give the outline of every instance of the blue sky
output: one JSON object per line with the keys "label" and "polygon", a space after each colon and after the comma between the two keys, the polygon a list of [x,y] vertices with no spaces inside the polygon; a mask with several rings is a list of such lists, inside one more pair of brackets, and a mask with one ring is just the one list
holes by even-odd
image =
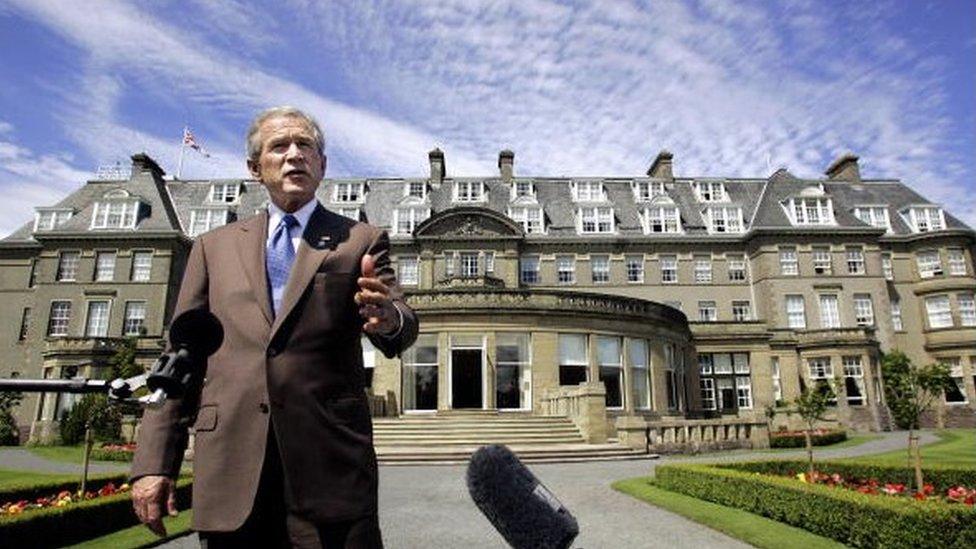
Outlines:
{"label": "blue sky", "polygon": [[242,136],[251,115],[268,105],[293,104],[314,113],[327,129],[330,176],[420,176],[426,174],[426,152],[436,145],[445,151],[449,175],[493,175],[499,149],[514,149],[516,175],[642,175],[659,149],[673,151],[677,176],[766,176],[781,165],[800,176],[819,177],[832,158],[849,149],[859,155],[865,178],[899,178],[976,228],[976,3],[971,0],[734,2],[723,0],[675,2],[432,1],[428,0],[248,3],[241,0],[160,0],[149,2],[0,0],[0,192],[4,198],[0,232],[5,235],[33,217],[33,207],[53,204],[91,177],[97,165],[124,162],[133,152],[148,151],[170,174],[176,171],[182,127],[188,123],[212,158],[188,154],[183,177],[244,176]]}

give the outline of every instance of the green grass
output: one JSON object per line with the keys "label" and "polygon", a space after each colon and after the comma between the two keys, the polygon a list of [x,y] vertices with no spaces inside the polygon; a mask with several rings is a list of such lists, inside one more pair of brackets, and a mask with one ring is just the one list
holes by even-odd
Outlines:
{"label": "green grass", "polygon": [[26,484],[80,480],[80,474],[76,475],[70,474],[54,474],[40,473],[29,471],[5,470],[0,470],[0,490],[16,486],[22,486]]}
{"label": "green grass", "polygon": [[653,485],[650,477],[639,477],[614,482],[612,488],[646,502],[677,514],[760,548],[779,549],[785,547],[802,547],[806,549],[835,549],[844,548],[843,544],[755,514],[665,490]]}
{"label": "green grass", "polygon": [[30,452],[39,457],[55,461],[71,463],[82,464],[84,457],[84,445],[78,445],[76,446],[32,446],[27,448]]}
{"label": "green grass", "polygon": [[[78,544],[69,547],[91,549],[99,548],[112,549],[119,549],[140,547],[163,540],[147,529],[143,524],[135,526]],[[189,532],[192,519],[192,510],[182,511],[177,517],[165,517],[164,522],[167,532],[167,539],[181,536]]]}
{"label": "green grass", "polygon": [[[976,468],[976,429],[950,429],[936,432],[940,441],[921,446],[923,467],[934,466],[950,466]],[[844,459],[845,461],[900,466],[910,466],[906,449],[883,453]],[[904,433],[906,448],[908,434]]]}

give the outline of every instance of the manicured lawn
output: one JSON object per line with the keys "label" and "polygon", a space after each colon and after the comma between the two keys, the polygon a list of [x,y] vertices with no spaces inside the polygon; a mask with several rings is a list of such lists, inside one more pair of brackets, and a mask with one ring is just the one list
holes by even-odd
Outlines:
{"label": "manicured lawn", "polygon": [[716,504],[685,495],[665,490],[653,485],[648,477],[639,477],[615,482],[612,487],[617,490],[654,505],[675,513],[760,548],[780,549],[786,547],[800,547],[814,549],[841,549],[844,545],[834,541],[782,523],[741,510]]}
{"label": "manicured lawn", "polygon": [[84,445],[78,445],[76,446],[33,446],[27,448],[30,452],[40,457],[54,461],[82,464],[84,457]]}
{"label": "manicured lawn", "polygon": [[78,480],[80,481],[80,475],[52,474],[39,473],[28,471],[4,470],[0,469],[0,490],[16,486],[41,482],[52,482]]}
{"label": "manicured lawn", "polygon": [[[976,429],[950,429],[936,432],[940,440],[934,443],[921,446],[923,467],[930,466],[950,466],[976,468]],[[854,462],[902,466],[909,466],[907,450],[899,450],[885,453],[846,459]],[[907,444],[907,431],[904,435]]]}
{"label": "manicured lawn", "polygon": [[[92,549],[96,548],[115,549],[120,549],[141,547],[151,543],[162,540],[147,529],[143,524],[123,530],[70,547]],[[167,517],[163,520],[167,530],[167,539],[181,536],[189,531],[192,518],[192,510],[181,511],[177,517]]]}

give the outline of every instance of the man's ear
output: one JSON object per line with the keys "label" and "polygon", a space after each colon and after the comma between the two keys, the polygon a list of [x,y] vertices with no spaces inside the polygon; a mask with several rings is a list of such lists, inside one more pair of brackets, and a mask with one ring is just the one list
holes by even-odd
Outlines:
{"label": "man's ear", "polygon": [[249,171],[252,177],[256,180],[260,180],[261,178],[260,166],[258,162],[252,159],[247,159],[246,163]]}
{"label": "man's ear", "polygon": [[326,172],[327,162],[327,157],[324,153],[322,156],[322,167],[321,165],[322,170],[323,178]]}

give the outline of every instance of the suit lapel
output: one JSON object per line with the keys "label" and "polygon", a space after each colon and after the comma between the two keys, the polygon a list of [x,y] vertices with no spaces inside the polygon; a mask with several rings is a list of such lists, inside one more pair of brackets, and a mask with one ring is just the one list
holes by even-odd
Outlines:
{"label": "suit lapel", "polygon": [[245,274],[268,325],[271,326],[274,318],[272,312],[266,272],[266,248],[268,217],[267,211],[263,211],[257,215],[241,223],[240,228],[243,234],[238,241],[238,252],[243,264]]}
{"label": "suit lapel", "polygon": [[272,339],[283,322],[291,313],[322,263],[334,247],[339,241],[339,230],[338,216],[327,211],[319,204],[310,218],[297,251],[296,256],[282,299],[281,306],[272,326]]}

